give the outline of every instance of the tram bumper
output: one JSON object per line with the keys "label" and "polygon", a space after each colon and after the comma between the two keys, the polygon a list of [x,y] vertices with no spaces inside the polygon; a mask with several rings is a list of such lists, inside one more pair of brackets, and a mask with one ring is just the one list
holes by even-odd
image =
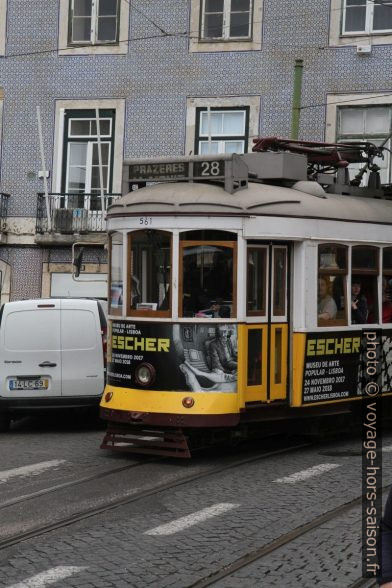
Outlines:
{"label": "tram bumper", "polygon": [[100,407],[100,417],[104,420],[125,424],[134,425],[147,425],[169,427],[197,428],[212,427],[234,427],[239,424],[240,418],[239,413],[219,414],[183,414],[161,413],[119,410]]}

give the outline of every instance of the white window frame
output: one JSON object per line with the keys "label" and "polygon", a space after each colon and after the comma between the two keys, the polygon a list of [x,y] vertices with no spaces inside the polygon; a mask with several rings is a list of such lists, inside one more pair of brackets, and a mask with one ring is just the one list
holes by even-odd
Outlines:
{"label": "white window frame", "polygon": [[[235,141],[234,138],[226,141],[224,140],[217,141],[212,139],[211,144],[218,144],[218,148],[217,152],[213,151],[210,153],[212,155],[216,154],[233,153],[230,151],[226,152],[225,147],[227,143],[234,142],[242,144],[242,148],[240,151],[236,151],[236,153],[244,153],[245,144],[245,140],[241,140]],[[210,154],[207,152],[202,153],[200,148],[202,144],[204,145],[208,145],[210,141],[200,140],[198,142],[198,155],[205,155]]]}
{"label": "white window frame", "polygon": [[[374,4],[373,0],[366,0],[366,7],[365,26],[363,30],[354,31],[350,31],[346,32],[345,27],[347,7],[347,0],[344,0],[342,20],[342,35],[347,36],[347,35],[366,34],[381,33],[383,34],[392,32],[392,28],[390,29],[385,29],[377,30],[373,28],[373,20],[375,4]],[[390,9],[392,10],[392,5]]]}
{"label": "white window frame", "polygon": [[234,39],[247,40],[251,39],[252,33],[253,11],[253,0],[249,0],[249,11],[248,30],[248,34],[244,36],[230,36],[231,19],[232,13],[247,12],[245,11],[231,11],[231,0],[223,0],[224,3],[223,8],[223,12],[222,35],[218,37],[210,37],[204,35],[205,25],[205,4],[207,0],[202,0],[202,18],[200,35],[203,40],[212,40],[216,39],[223,40],[232,40]]}
{"label": "white window frame", "polygon": [[[242,132],[237,136],[241,137],[245,135],[246,127],[246,114],[245,107],[243,111],[239,109],[233,110],[221,110],[218,108],[210,110],[211,114],[215,112],[221,112],[224,114],[238,113],[239,111],[243,115],[242,119]],[[198,135],[200,137],[208,137],[208,133],[202,133],[201,130],[202,123],[202,119],[206,114],[208,118],[208,111],[202,111],[200,117],[200,129]],[[222,137],[228,136],[232,137],[237,135],[234,133],[227,133],[221,132],[216,135]]]}
{"label": "white window frame", "polygon": [[[385,106],[392,107],[392,96],[386,92],[384,96],[381,92],[379,95],[371,94],[331,94],[327,96],[326,127],[325,140],[328,142],[336,142],[339,137],[338,133],[339,125],[339,108],[348,106],[363,107]],[[388,154],[389,168],[389,178],[391,178],[391,159]],[[375,135],[369,138],[370,141],[379,139],[380,137]],[[352,140],[362,140],[358,133],[358,137],[352,136]]]}
{"label": "white window frame", "polygon": [[62,168],[64,136],[64,117],[65,111],[73,110],[110,109],[114,109],[116,112],[115,122],[113,135],[114,139],[113,170],[112,193],[121,193],[122,189],[122,162],[124,158],[123,152],[125,123],[125,99],[109,100],[104,99],[102,100],[56,100],[55,127],[55,134],[53,156],[52,192],[57,193],[61,193]]}
{"label": "white window frame", "polygon": [[59,23],[58,54],[63,56],[82,55],[109,54],[128,54],[129,35],[129,19],[130,5],[128,0],[119,0],[120,3],[118,17],[118,38],[116,42],[104,42],[81,44],[83,43],[69,43],[69,24],[72,17],[71,4],[70,0],[60,0],[59,13]]}
{"label": "white window frame", "polygon": [[91,20],[90,39],[88,40],[77,41],[72,39],[73,34],[74,6],[75,0],[70,0],[71,4],[71,9],[69,19],[70,38],[69,41],[70,45],[77,44],[85,44],[89,43],[93,45],[96,45],[112,43],[118,43],[119,23],[119,4],[117,5],[116,18],[116,35],[114,40],[102,41],[97,38],[98,32],[99,10],[99,5],[101,0],[92,0],[91,8],[91,12],[90,16]]}
{"label": "white window frame", "polygon": [[187,99],[186,134],[185,147],[185,153],[188,155],[193,154],[195,150],[195,142],[197,133],[196,124],[196,112],[198,108],[205,108],[209,107],[213,110],[218,110],[221,108],[226,108],[235,107],[235,109],[249,107],[248,136],[247,151],[250,152],[253,145],[253,138],[259,136],[260,132],[260,117],[261,103],[260,96],[236,96],[238,97],[190,98]]}
{"label": "white window frame", "polygon": [[[209,134],[201,132],[203,115],[208,115],[208,110],[200,112],[199,123],[199,129],[196,129],[198,140],[198,149],[197,147],[198,154],[201,154],[201,145],[216,144],[218,145],[218,149],[217,153],[226,153],[225,148],[226,144],[232,142],[241,143],[242,147],[241,151],[236,153],[245,153],[246,138],[246,129],[247,107],[245,106],[242,111],[241,109],[231,110],[216,108],[210,110],[211,114],[218,112],[223,114],[240,113],[243,115],[242,120],[242,132],[238,134],[234,133],[225,133],[223,132],[210,135],[216,138],[208,140]],[[213,150],[211,154],[215,153]]]}
{"label": "white window frame", "polygon": [[[86,180],[84,194],[91,194],[92,190],[91,186],[92,172],[93,146],[98,145],[97,141],[86,140],[87,147],[86,160]],[[69,165],[70,151],[71,145],[78,144],[81,143],[73,143],[69,140],[67,147],[67,162],[65,184],[65,193],[72,193],[69,188],[69,175],[71,166]],[[107,194],[109,191],[110,169],[111,163],[111,152],[109,148],[108,153],[108,162],[102,163],[102,168],[107,167],[108,171],[106,179],[106,185],[103,186],[104,193]],[[89,208],[90,197],[85,197],[85,201],[86,203],[85,208]],[[101,145],[111,145],[111,142],[101,141]],[[79,195],[83,195],[82,191]]]}
{"label": "white window frame", "polygon": [[[346,0],[330,0],[330,21],[329,46],[347,46],[354,45],[372,44],[372,38],[376,37],[377,45],[392,44],[392,31],[385,30],[381,31],[372,31],[370,25],[372,21],[370,19],[370,9],[367,13],[367,23],[366,30],[355,32],[344,32],[345,22],[345,12]],[[373,18],[373,7],[370,7],[372,11],[371,15],[371,19]],[[369,6],[372,3],[367,0]]]}
{"label": "white window frame", "polygon": [[191,0],[190,21],[190,35],[189,48],[190,52],[210,52],[233,51],[238,51],[261,50],[262,38],[263,0],[251,0],[250,23],[249,37],[228,37],[230,28],[226,26],[230,21],[230,4],[229,0],[225,0],[225,13],[223,27],[225,37],[219,38],[203,38],[204,24],[204,0]]}
{"label": "white window frame", "polygon": [[[71,134],[70,129],[71,131],[71,123],[73,120],[84,121],[94,121],[95,123],[95,118],[89,118],[88,117],[84,118],[70,119],[69,122],[68,137],[72,139],[73,138],[89,139],[93,138],[97,136],[96,134],[81,135],[75,134]],[[100,125],[101,125],[103,121],[109,121],[109,132],[110,133],[106,134],[102,132],[102,126],[100,129],[100,138],[107,138],[112,136],[112,118],[99,117]]]}

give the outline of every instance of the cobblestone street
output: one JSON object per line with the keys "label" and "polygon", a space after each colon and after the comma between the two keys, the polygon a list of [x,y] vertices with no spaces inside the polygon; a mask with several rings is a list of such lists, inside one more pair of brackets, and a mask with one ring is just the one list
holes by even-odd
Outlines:
{"label": "cobblestone street", "polygon": [[[247,555],[324,514],[359,497],[361,493],[359,439],[353,438],[278,452],[276,441],[258,442],[254,449],[231,452],[214,452],[213,457],[199,456],[186,463],[172,460],[146,460],[99,451],[102,430],[38,430],[23,423],[2,438],[3,464],[0,474],[2,521],[1,539],[5,540],[26,527],[57,520],[123,498],[125,502],[110,509],[3,548],[0,553],[0,588],[54,585],[64,587],[83,587],[187,588]],[[347,587],[360,577],[360,542],[361,520],[360,506],[354,506],[339,516],[297,537],[283,546],[213,583],[219,588],[279,586],[284,582],[293,587]],[[392,437],[385,434],[384,473],[383,486],[392,483],[390,445]],[[46,463],[46,469],[34,471],[33,465]],[[275,443],[275,455],[261,457],[262,451],[273,452]],[[97,475],[93,482],[73,483]],[[11,505],[12,501],[28,495],[29,499]],[[170,488],[159,490],[163,483],[169,484]],[[148,488],[150,495],[139,495]],[[193,481],[183,481],[192,474]]]}

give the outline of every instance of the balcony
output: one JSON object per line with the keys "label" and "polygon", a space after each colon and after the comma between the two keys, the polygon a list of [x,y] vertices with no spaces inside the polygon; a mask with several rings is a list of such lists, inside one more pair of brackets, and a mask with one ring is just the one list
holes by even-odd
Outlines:
{"label": "balcony", "polygon": [[[64,245],[71,244],[76,241],[86,241],[101,244],[106,241],[106,214],[102,210],[101,196],[95,194],[49,193],[50,231],[48,221],[46,200],[44,193],[38,193],[35,243],[42,245]],[[104,194],[104,210],[122,195],[118,193]]]}

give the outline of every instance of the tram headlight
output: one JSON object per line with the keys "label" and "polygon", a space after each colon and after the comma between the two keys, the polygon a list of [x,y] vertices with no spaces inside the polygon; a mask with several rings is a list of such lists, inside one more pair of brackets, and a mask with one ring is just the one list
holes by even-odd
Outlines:
{"label": "tram headlight", "polygon": [[136,368],[135,373],[135,378],[138,384],[145,387],[152,385],[155,379],[155,369],[151,364],[147,363],[142,363]]}

